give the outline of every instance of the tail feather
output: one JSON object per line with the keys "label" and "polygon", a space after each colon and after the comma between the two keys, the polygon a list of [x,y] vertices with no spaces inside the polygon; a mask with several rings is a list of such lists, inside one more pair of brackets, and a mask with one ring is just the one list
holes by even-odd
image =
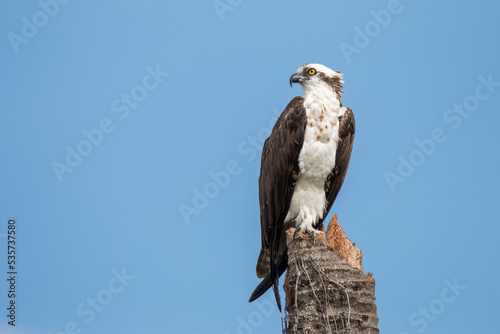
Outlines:
{"label": "tail feather", "polygon": [[277,224],[273,224],[271,228],[270,239],[270,260],[271,280],[273,283],[273,289],[275,296],[276,302],[280,312],[282,311],[281,304],[281,299],[279,293],[279,277],[277,272],[278,262],[278,254],[279,238],[280,230]]}
{"label": "tail feather", "polygon": [[[256,288],[253,292],[248,302],[251,302],[255,300],[264,294],[274,284],[277,289],[278,283],[273,280],[270,272],[261,282]],[[287,268],[288,264],[288,257],[286,251],[282,256],[279,262],[278,267],[278,278],[284,273]],[[281,312],[281,306],[279,301],[278,306]]]}
{"label": "tail feather", "polygon": [[257,277],[262,279],[263,278],[267,276],[270,272],[270,257],[269,248],[262,248],[259,255],[256,268]]}

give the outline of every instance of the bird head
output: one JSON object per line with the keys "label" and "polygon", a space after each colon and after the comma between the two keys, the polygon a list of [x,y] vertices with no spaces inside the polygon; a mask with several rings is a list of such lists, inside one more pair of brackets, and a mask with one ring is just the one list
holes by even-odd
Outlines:
{"label": "bird head", "polygon": [[342,92],[342,74],[323,65],[319,64],[305,64],[297,70],[297,72],[290,77],[290,86],[294,83],[300,83],[305,93],[312,89],[331,88],[339,96]]}

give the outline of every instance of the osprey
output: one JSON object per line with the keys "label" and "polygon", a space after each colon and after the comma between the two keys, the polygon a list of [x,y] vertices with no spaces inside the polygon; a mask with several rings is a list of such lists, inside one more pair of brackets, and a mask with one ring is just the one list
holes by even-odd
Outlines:
{"label": "osprey", "polygon": [[287,268],[288,258],[284,231],[291,227],[296,227],[296,232],[301,231],[312,235],[313,239],[316,233],[324,233],[316,230],[326,217],[343,183],[349,164],[355,132],[355,120],[351,109],[342,106],[341,100],[342,88],[342,74],[319,64],[307,64],[300,67],[290,78],[290,83],[300,83],[304,92],[303,97],[295,97],[287,106],[281,114],[264,144],[261,161],[261,168],[259,180],[259,195],[262,245],[256,268],[258,278],[264,278],[251,295],[250,302],[258,298],[273,285],[278,308],[282,311],[278,287],[279,278]]}

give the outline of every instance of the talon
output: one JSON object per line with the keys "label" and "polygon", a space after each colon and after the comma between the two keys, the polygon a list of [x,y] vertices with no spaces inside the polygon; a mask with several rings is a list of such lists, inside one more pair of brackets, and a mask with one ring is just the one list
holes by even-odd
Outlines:
{"label": "talon", "polygon": [[315,238],[316,232],[314,229],[311,233],[313,244],[315,243]]}
{"label": "talon", "polygon": [[293,236],[293,240],[297,239],[296,238],[297,233],[302,229],[299,227],[297,227],[295,231]]}

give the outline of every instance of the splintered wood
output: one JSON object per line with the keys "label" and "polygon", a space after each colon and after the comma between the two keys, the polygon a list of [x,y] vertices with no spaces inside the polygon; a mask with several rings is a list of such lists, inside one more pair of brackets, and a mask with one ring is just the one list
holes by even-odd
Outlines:
{"label": "splintered wood", "polygon": [[[315,241],[323,242],[327,245],[328,249],[337,251],[349,264],[351,267],[359,269],[363,272],[362,261],[362,253],[350,239],[346,237],[342,227],[338,225],[337,216],[336,213],[330,221],[325,235],[321,234],[316,234]],[[300,231],[298,234],[303,239],[311,239],[311,236]],[[287,234],[292,236],[295,232],[295,228],[291,228],[286,231]],[[317,229],[323,232],[326,231],[322,223]]]}
{"label": "splintered wood", "polygon": [[342,227],[338,225],[337,216],[336,213],[332,218],[330,222],[326,233],[327,245],[328,249],[335,250],[354,268],[360,269],[363,273],[362,260],[362,253],[350,239],[346,237]]}

